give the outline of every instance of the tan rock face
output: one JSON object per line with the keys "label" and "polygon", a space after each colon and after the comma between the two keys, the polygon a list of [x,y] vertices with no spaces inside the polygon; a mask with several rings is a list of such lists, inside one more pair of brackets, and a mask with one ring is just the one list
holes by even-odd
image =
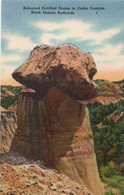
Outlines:
{"label": "tan rock face", "polygon": [[39,92],[44,96],[47,92],[49,88],[53,87],[57,87],[62,90],[68,94],[72,97],[81,100],[90,98],[96,95],[97,91],[97,87],[96,86],[92,80],[93,77],[96,72],[96,66],[94,61],[90,53],[85,53],[74,46],[70,44],[66,44],[68,45],[64,45],[57,47],[52,47],[45,45],[41,46],[37,46],[31,53],[29,57],[24,64],[23,64],[17,69],[16,69],[12,75],[14,79],[15,79],[22,84]]}
{"label": "tan rock face", "polygon": [[1,111],[0,122],[0,154],[4,153],[9,152],[13,137],[14,137],[15,131],[17,127],[17,117],[15,112],[11,111],[3,110],[5,111]]}
{"label": "tan rock face", "polygon": [[75,181],[87,187],[94,195],[97,194],[102,195],[102,190],[100,184],[100,180],[97,168],[96,158],[94,150],[93,141],[92,131],[90,125],[88,110],[86,106],[79,103],[60,90],[56,88],[51,88],[43,99],[39,94],[35,93],[22,93],[18,101],[18,128],[15,135],[11,149],[13,151],[18,152],[29,159],[42,160],[46,166],[53,168],[57,170],[61,173],[65,174]]}
{"label": "tan rock face", "polygon": [[60,195],[64,194],[69,195],[93,195],[92,193],[88,191],[85,187],[72,180],[66,176],[58,173],[57,171],[48,168],[43,166],[40,162],[34,162],[26,160],[24,157],[18,155],[12,154],[5,154],[0,156],[0,184],[1,182],[0,190],[0,194],[20,194],[41,195]]}

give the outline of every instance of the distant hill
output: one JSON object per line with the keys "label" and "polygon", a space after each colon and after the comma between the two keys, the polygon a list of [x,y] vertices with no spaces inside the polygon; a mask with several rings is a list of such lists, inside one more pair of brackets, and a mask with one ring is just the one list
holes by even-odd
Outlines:
{"label": "distant hill", "polygon": [[16,95],[10,91],[5,87],[2,87],[1,92],[1,99],[2,99],[6,98],[10,96],[14,97]]}
{"label": "distant hill", "polygon": [[[92,100],[80,101],[83,103],[88,103],[86,104],[92,103],[90,104],[99,103],[103,105],[109,105],[111,103],[116,103],[124,99],[124,78],[122,81],[114,82],[112,82],[104,80],[95,80],[95,82],[98,86],[98,93],[96,97],[91,99]],[[13,106],[13,105],[17,100],[20,93],[23,87],[19,86],[21,87],[9,86],[11,85],[7,86],[3,85],[5,86],[1,86],[1,105],[6,109],[10,107],[11,108],[16,106]]]}
{"label": "distant hill", "polygon": [[1,93],[5,94],[3,93],[7,92],[11,94],[14,94],[15,96],[19,94],[19,93],[22,88],[21,86],[16,86],[6,85],[2,85],[1,88]]}
{"label": "distant hill", "polygon": [[119,95],[122,95],[123,93],[123,92],[120,87],[121,87],[121,85],[123,81],[116,82],[112,82],[104,80],[96,80],[95,82],[98,86],[98,94],[101,95],[103,94],[107,96],[108,95],[112,95],[110,96],[117,95],[115,96]]}
{"label": "distant hill", "polygon": [[[95,153],[96,151],[98,165],[101,178],[103,182],[108,184],[110,186],[115,188],[119,190],[119,194],[124,194],[122,193],[123,189],[123,184],[124,180],[123,176],[124,172],[124,137],[124,84],[124,80],[117,82],[111,82],[103,80],[96,80],[95,82],[97,83],[98,87],[98,93],[97,97],[89,101],[87,101],[87,105],[89,109],[91,125],[92,127],[94,139]],[[114,193],[109,193],[112,194]]]}
{"label": "distant hill", "polygon": [[[94,143],[100,175],[103,182],[114,188],[118,189],[121,195],[123,187],[124,180],[122,176],[124,173],[124,162],[123,164],[124,156],[124,133],[123,135],[124,127],[124,80],[120,81],[112,82],[104,80],[94,80],[98,86],[98,93],[96,97],[86,101],[81,101],[82,103],[86,103],[89,109],[91,125],[92,127],[94,139]],[[1,89],[1,97],[2,95],[1,106],[2,106],[1,111],[5,111],[5,109],[13,111],[16,111],[17,107],[17,102],[19,94],[21,93],[22,87],[2,86]],[[31,92],[31,89],[26,91]]]}
{"label": "distant hill", "polygon": [[120,81],[117,81],[113,82],[113,83],[121,85],[122,84],[124,84],[124,79]]}
{"label": "distant hill", "polygon": [[22,88],[23,87],[17,87],[9,85],[10,86],[8,86],[4,85],[6,86],[1,86],[1,106],[5,108],[6,109],[10,106],[14,104],[17,100]]}
{"label": "distant hill", "polygon": [[116,103],[124,99],[124,87],[123,82],[124,80],[117,82],[119,83],[115,82],[112,82],[104,80],[95,80],[96,85],[97,83],[98,88],[98,92],[97,96],[89,100],[84,101],[80,101],[83,103],[83,102],[88,104],[91,103],[89,104],[99,103],[103,105],[108,105],[112,103]]}

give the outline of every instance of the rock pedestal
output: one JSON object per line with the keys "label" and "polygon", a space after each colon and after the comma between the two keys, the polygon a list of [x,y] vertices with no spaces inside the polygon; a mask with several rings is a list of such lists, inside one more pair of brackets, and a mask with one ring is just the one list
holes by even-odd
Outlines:
{"label": "rock pedestal", "polygon": [[75,181],[87,187],[94,194],[102,194],[96,160],[93,143],[93,137],[91,128],[90,123],[88,110],[86,106],[79,103],[60,90],[56,88],[51,88],[48,92],[46,96],[42,98],[36,93],[22,93],[19,98],[18,103],[18,128],[12,144],[11,150],[19,153],[29,159],[42,160],[45,165],[49,167],[57,170],[61,173],[63,173],[68,176]]}
{"label": "rock pedestal", "polygon": [[93,75],[96,72],[95,63],[90,54],[86,54],[72,45],[66,45],[58,47],[53,47],[43,46],[37,47],[32,51],[28,60],[12,74],[14,78],[26,86],[35,90],[37,92],[24,92],[20,95],[17,108],[18,116],[18,128],[12,144],[11,150],[17,152],[30,159],[38,160],[42,160],[44,165],[57,170],[61,173],[63,173],[75,181],[85,186],[95,195],[103,195],[102,191],[97,166],[96,158],[94,150],[92,130],[91,129],[88,110],[86,106],[77,101],[87,99],[95,95],[98,90],[92,80]]}

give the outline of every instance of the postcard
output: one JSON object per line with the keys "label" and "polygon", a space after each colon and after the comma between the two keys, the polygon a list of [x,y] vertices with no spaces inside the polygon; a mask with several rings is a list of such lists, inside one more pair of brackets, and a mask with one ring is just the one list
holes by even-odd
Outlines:
{"label": "postcard", "polygon": [[124,126],[124,20],[124,10],[123,12],[124,1],[120,0],[113,0],[109,1],[103,0],[39,0],[1,0],[1,108],[0,151],[0,195],[5,194],[60,195],[62,194],[75,195],[91,194],[96,195],[120,195],[124,194],[124,149],[124,136],[123,132]]}

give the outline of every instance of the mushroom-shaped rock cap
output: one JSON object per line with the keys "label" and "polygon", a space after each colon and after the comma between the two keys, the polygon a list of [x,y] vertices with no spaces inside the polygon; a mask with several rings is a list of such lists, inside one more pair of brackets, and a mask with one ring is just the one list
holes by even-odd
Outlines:
{"label": "mushroom-shaped rock cap", "polygon": [[95,84],[92,80],[93,76],[97,72],[95,63],[90,53],[85,53],[78,48],[73,45],[69,44],[65,44],[57,47],[47,46],[49,45],[43,45],[35,47],[31,52],[29,58],[18,68],[12,74],[13,78],[25,86],[43,94],[46,94],[50,87],[56,87],[62,90],[68,94],[72,97],[78,100],[82,100],[90,98],[96,95],[97,91],[97,88]]}

